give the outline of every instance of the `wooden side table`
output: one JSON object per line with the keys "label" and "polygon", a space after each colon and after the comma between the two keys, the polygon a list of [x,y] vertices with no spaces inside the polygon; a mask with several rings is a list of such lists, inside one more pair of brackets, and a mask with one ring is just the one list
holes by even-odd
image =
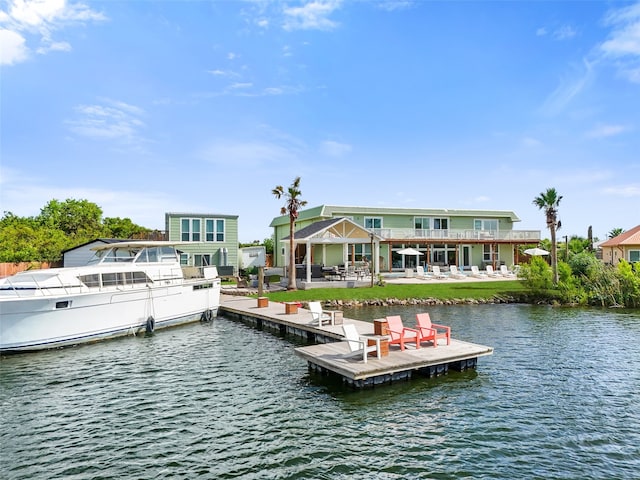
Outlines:
{"label": "wooden side table", "polygon": [[375,319],[374,322],[374,334],[377,335],[389,335],[388,323],[387,323],[386,319]]}
{"label": "wooden side table", "polygon": [[368,346],[376,345],[376,352],[370,352],[368,356],[375,356],[379,359],[384,356],[389,356],[389,337],[385,335],[369,334],[364,334],[359,336],[367,341]]}
{"label": "wooden side table", "polygon": [[285,313],[288,314],[297,314],[298,312],[298,303],[296,302],[285,302]]}

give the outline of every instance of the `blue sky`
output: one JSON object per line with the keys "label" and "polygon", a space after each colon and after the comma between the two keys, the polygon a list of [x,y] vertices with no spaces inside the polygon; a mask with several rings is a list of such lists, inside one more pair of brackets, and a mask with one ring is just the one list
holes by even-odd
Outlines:
{"label": "blue sky", "polygon": [[548,237],[543,215],[532,203],[533,198],[551,186],[560,192],[561,235],[586,235],[589,224],[602,240],[612,228],[630,229],[640,221],[640,2],[470,1],[126,1],[0,0],[1,123],[0,210],[23,216],[36,215],[50,199],[87,199],[101,206],[106,217],[125,217],[150,228],[164,229],[164,212],[224,213],[240,215],[240,242],[269,238],[269,224],[284,202],[273,197],[270,190],[301,176],[302,197],[311,206],[323,204],[423,208],[514,210],[521,219],[517,229],[539,229]]}

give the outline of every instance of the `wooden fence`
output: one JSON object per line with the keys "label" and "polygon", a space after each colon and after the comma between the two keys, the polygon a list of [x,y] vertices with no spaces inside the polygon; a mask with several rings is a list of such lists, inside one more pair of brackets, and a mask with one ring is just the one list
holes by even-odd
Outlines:
{"label": "wooden fence", "polygon": [[0,278],[2,278],[13,275],[16,273],[27,270],[42,268],[51,268],[57,265],[46,262],[21,262],[19,263],[0,263]]}

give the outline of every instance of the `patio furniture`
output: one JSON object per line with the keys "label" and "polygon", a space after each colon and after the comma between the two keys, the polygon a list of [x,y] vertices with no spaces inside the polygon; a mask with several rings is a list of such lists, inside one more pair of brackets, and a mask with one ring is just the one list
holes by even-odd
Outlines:
{"label": "patio furniture", "polygon": [[323,310],[320,302],[308,302],[308,309],[310,310],[312,317],[312,323],[317,323],[319,327],[322,327],[324,323],[331,325],[335,325],[336,315],[336,311]]}
{"label": "patio furniture", "polygon": [[453,265],[452,264],[449,268],[450,270],[449,275],[451,278],[464,279],[467,277],[462,272],[457,269],[457,266]]}
{"label": "patio furniture", "polygon": [[482,272],[480,272],[479,268],[476,266],[472,266],[471,269],[471,276],[477,278],[485,278],[487,277],[486,273]]}
{"label": "patio furniture", "polygon": [[442,272],[441,273],[440,267],[437,265],[433,265],[432,268],[432,270],[434,278],[439,279],[446,279],[449,277]]}
{"label": "patio furniture", "polygon": [[491,265],[487,265],[486,268],[486,272],[487,276],[495,278],[500,276],[497,272],[496,273]]}
{"label": "patio furniture", "polygon": [[424,267],[420,265],[419,264],[416,268],[416,278],[418,278],[424,280],[429,280],[432,278],[426,273],[425,272]]}
{"label": "patio furniture", "polygon": [[515,277],[515,274],[513,272],[509,271],[506,265],[501,265],[500,268],[500,274],[505,277],[511,278]]}
{"label": "patio furniture", "polygon": [[362,359],[365,364],[367,361],[368,352],[377,352],[378,359],[381,359],[380,342],[379,338],[374,345],[368,345],[368,338],[359,335],[354,324],[344,324],[342,327],[343,332],[350,351],[343,356],[348,357],[354,356],[362,354]]}
{"label": "patio furniture", "polygon": [[437,345],[437,339],[442,338],[446,339],[448,345],[450,345],[450,341],[451,327],[432,323],[430,317],[429,313],[417,313],[416,316],[417,326],[422,335],[424,330],[424,336],[429,334],[428,330],[432,330],[435,332],[434,347],[438,346]]}
{"label": "patio furniture", "polygon": [[394,316],[386,316],[390,338],[391,336],[390,344],[399,344],[402,351],[404,351],[405,347],[405,342],[413,342],[416,346],[416,350],[420,348],[419,336],[419,331],[412,328],[404,327],[401,317],[398,315]]}

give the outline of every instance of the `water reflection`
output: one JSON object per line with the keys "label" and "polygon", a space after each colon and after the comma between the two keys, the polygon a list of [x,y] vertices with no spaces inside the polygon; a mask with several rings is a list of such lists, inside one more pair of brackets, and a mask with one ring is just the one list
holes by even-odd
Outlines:
{"label": "water reflection", "polygon": [[640,470],[640,350],[640,312],[500,305],[415,308],[380,310],[359,309],[345,313],[351,318],[371,319],[398,312],[410,324],[418,311],[428,310],[434,322],[451,325],[453,337],[495,347],[495,355],[479,358],[478,369],[430,379],[420,378],[370,390],[355,391],[316,379],[293,351],[297,343],[220,317],[212,323],[160,331],[152,336],[120,339],[99,344],[35,354],[4,357],[0,363],[0,411],[3,478],[385,478],[635,478]]}

